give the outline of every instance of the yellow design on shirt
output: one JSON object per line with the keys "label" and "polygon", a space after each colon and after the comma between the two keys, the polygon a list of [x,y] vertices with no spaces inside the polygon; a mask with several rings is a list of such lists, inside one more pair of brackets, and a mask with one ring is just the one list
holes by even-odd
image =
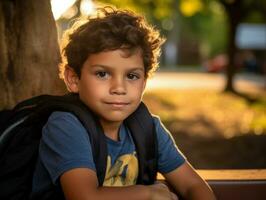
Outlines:
{"label": "yellow design on shirt", "polygon": [[107,161],[107,165],[105,179],[103,185],[104,186],[124,186],[135,185],[137,180],[138,172],[138,161],[136,157],[136,152],[131,153],[133,154],[125,154],[119,157],[116,161],[112,167],[111,164],[111,158],[108,154]]}

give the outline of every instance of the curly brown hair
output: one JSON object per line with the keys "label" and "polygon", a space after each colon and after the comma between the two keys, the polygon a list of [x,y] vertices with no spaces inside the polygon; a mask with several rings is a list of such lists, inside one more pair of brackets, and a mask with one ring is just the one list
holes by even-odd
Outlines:
{"label": "curly brown hair", "polygon": [[62,42],[62,62],[60,66],[60,77],[63,78],[64,71],[66,66],[72,67],[79,77],[80,78],[82,67],[89,55],[104,51],[120,49],[129,50],[130,54],[134,53],[137,48],[141,49],[145,71],[145,78],[149,77],[158,67],[158,59],[161,52],[160,48],[164,41],[164,38],[160,37],[159,31],[147,23],[143,16],[139,16],[132,12],[127,10],[121,10],[108,6],[97,9],[96,15],[90,16],[84,20],[79,20],[68,30],[64,34]]}

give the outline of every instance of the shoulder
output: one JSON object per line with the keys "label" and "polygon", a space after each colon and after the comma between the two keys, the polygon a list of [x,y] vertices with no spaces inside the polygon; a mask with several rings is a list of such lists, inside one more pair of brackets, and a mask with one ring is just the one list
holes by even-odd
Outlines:
{"label": "shoulder", "polygon": [[62,120],[65,121],[63,120],[70,121],[79,122],[79,121],[75,115],[69,112],[57,111],[54,112],[53,111],[49,117],[47,122],[55,121],[60,120],[58,121]]}
{"label": "shoulder", "polygon": [[159,116],[157,115],[152,114],[153,121],[156,126],[157,124],[157,126],[161,124],[161,120]]}
{"label": "shoulder", "polygon": [[[79,138],[87,138],[87,132],[80,121],[79,120],[74,114],[67,112],[56,111],[51,114],[48,119],[46,124],[44,126],[42,132],[42,138],[45,139],[49,138],[53,141],[55,138],[59,138],[64,139],[61,137],[68,138],[74,138],[72,137]],[[58,133],[56,134],[53,133]]]}
{"label": "shoulder", "polygon": [[153,115],[152,114],[153,118],[153,121],[158,142],[159,146],[161,146],[159,145],[163,146],[167,144],[169,145],[172,144],[170,145],[175,145],[175,143],[171,134],[169,131],[164,125],[161,120],[159,116]]}
{"label": "shoulder", "polygon": [[49,117],[45,126],[43,127],[46,128],[47,126],[54,127],[60,127],[67,128],[71,127],[78,128],[78,127],[83,128],[83,126],[77,117],[73,114],[69,112],[55,111]]}
{"label": "shoulder", "polygon": [[44,127],[43,126],[42,133],[41,144],[45,144],[45,146],[49,146],[51,148],[57,149],[63,147],[64,151],[68,149],[70,150],[68,151],[73,151],[73,147],[75,149],[85,149],[90,148],[87,146],[90,146],[89,135],[87,131],[82,124],[75,115],[67,112],[57,112],[57,111],[52,113]]}
{"label": "shoulder", "polygon": [[152,115],[153,119],[153,121],[157,135],[157,136],[159,135],[163,135],[161,134],[166,135],[164,134],[169,135],[170,135],[170,133],[164,125],[161,120],[159,116],[155,115]]}

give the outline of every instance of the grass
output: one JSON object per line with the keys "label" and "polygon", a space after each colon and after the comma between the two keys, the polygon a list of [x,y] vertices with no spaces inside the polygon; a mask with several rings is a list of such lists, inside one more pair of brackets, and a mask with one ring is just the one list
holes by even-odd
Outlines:
{"label": "grass", "polygon": [[[260,152],[265,152],[266,134],[266,94],[253,94],[256,101],[251,102],[246,100],[240,96],[228,93],[223,93],[211,90],[153,90],[146,93],[143,100],[149,107],[152,113],[159,115],[163,122],[173,135],[178,145],[192,163],[199,168],[266,168],[266,157]],[[251,160],[257,157],[260,157],[255,161]],[[250,159],[251,163],[246,162]],[[250,150],[251,146],[254,149]]]}

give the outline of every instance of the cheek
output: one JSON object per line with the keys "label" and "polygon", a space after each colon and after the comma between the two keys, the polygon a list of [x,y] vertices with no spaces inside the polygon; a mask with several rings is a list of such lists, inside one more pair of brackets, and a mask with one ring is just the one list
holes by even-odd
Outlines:
{"label": "cheek", "polygon": [[133,96],[134,94],[137,98],[138,97],[142,96],[143,92],[144,92],[145,84],[143,84],[142,82],[137,85],[133,86],[130,90]]}
{"label": "cheek", "polygon": [[102,96],[103,96],[104,92],[105,94],[105,89],[99,85],[93,85],[91,86],[86,86],[86,89],[84,91],[84,96],[85,94],[88,98],[92,99],[96,99]]}
{"label": "cheek", "polygon": [[80,82],[79,87],[79,93],[84,97],[86,96],[88,98],[93,98],[96,94],[97,96],[98,91],[98,88],[93,81],[88,80],[90,79],[84,80],[84,79]]}

